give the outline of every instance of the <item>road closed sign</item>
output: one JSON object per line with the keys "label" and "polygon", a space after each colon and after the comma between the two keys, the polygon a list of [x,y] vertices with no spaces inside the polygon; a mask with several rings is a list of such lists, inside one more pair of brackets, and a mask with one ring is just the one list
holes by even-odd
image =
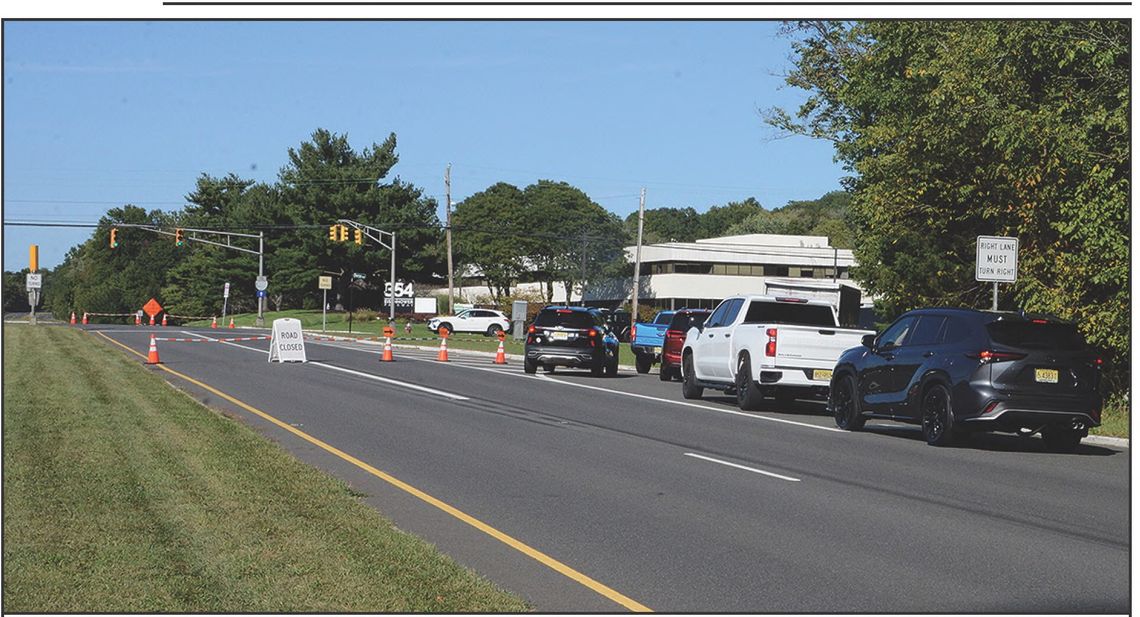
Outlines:
{"label": "road closed sign", "polygon": [[1005,282],[1009,283],[1016,282],[1017,275],[1018,237],[1005,237],[977,236],[976,263],[976,281]]}
{"label": "road closed sign", "polygon": [[300,320],[291,318],[282,318],[273,320],[269,362],[307,362]]}

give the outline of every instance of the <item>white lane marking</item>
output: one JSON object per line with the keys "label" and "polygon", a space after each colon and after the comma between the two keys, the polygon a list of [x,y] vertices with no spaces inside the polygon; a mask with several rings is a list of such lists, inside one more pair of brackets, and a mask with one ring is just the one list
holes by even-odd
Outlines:
{"label": "white lane marking", "polygon": [[684,456],[695,458],[711,462],[736,468],[768,476],[792,482],[797,482],[801,481],[800,479],[782,475],[730,462],[716,459],[693,453],[684,453]]}
{"label": "white lane marking", "polygon": [[[418,385],[344,368],[331,365],[316,361],[310,361],[306,364],[323,368],[342,372],[397,386],[459,401],[471,400],[468,397]],[[261,353],[268,354],[269,350],[262,350],[225,341],[219,341],[223,344]]]}

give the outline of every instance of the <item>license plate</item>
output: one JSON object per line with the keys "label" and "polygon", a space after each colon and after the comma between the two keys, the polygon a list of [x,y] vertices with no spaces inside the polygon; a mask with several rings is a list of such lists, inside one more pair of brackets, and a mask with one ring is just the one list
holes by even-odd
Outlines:
{"label": "license plate", "polygon": [[813,370],[813,375],[812,379],[819,381],[830,381],[832,377],[832,370],[815,369],[817,370]]}
{"label": "license plate", "polygon": [[550,336],[551,340],[559,341],[563,341],[568,340],[569,336],[568,332],[559,332],[555,331],[557,332],[552,332]]}
{"label": "license plate", "polygon": [[660,354],[662,350],[662,348],[660,347],[654,347],[653,349],[655,354]]}
{"label": "license plate", "polygon": [[1043,369],[1039,368],[1035,370],[1035,381],[1042,383],[1058,383],[1059,379],[1059,371],[1055,369]]}

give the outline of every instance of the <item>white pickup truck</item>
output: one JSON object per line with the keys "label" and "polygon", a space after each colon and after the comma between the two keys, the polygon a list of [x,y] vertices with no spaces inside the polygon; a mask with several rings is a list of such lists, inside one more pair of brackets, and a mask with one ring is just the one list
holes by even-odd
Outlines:
{"label": "white pickup truck", "polygon": [[797,398],[827,399],[832,370],[843,351],[860,345],[863,336],[873,331],[839,328],[835,308],[829,303],[813,300],[753,295],[729,297],[720,303],[701,328],[692,328],[687,333],[682,352],[682,395],[688,399],[701,398],[705,387],[735,393],[740,409],[757,410],[766,396],[774,396],[779,403],[787,404]]}

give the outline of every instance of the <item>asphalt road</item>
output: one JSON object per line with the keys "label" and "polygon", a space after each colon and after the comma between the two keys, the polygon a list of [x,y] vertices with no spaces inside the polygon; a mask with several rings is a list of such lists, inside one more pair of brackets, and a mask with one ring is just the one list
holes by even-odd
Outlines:
{"label": "asphalt road", "polygon": [[[163,366],[195,380],[196,384],[151,367],[200,400],[245,421],[305,461],[345,480],[401,528],[424,538],[460,562],[531,601],[539,612],[606,612],[640,608],[671,612],[970,612],[1127,613],[1130,609],[1130,451],[1086,443],[1071,455],[1047,453],[1039,440],[983,434],[954,449],[927,447],[916,427],[873,422],[860,434],[838,431],[819,405],[745,414],[715,392],[702,402],[682,400],[679,385],[623,369],[617,378],[592,378],[588,373],[560,369],[552,375],[526,376],[519,362],[496,367],[487,356],[451,351],[451,363],[438,363],[435,351],[396,349],[396,362],[380,363],[378,345],[308,342],[308,364],[269,364],[266,340],[234,343],[158,343]],[[90,327],[146,356],[150,332],[167,337],[187,336],[181,328]],[[206,329],[194,336],[250,336],[251,330]]]}

